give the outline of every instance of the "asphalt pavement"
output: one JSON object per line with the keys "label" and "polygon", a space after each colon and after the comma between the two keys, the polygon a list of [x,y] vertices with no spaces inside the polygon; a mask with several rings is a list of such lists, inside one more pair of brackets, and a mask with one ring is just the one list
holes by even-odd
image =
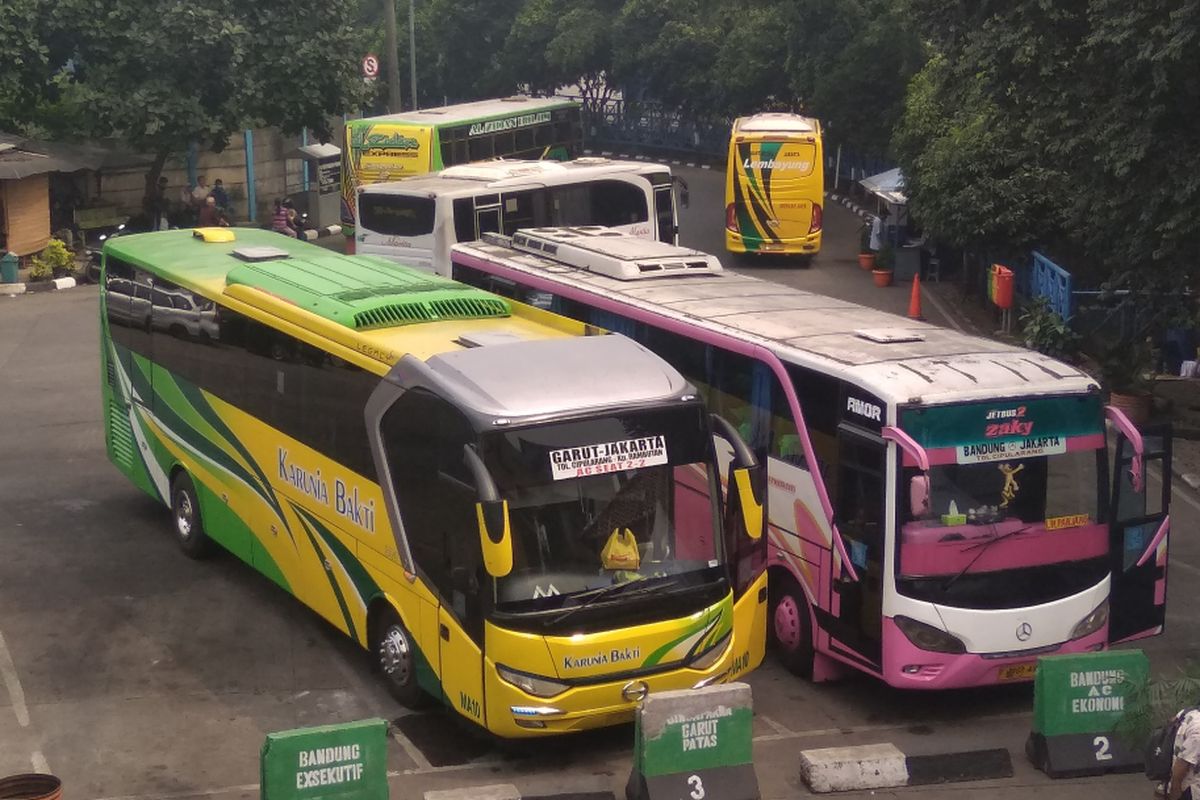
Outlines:
{"label": "asphalt pavement", "polygon": [[[196,563],[181,556],[169,533],[167,511],[139,493],[105,460],[99,385],[97,287],[87,286],[62,292],[0,298],[0,674],[0,775],[39,769],[62,777],[67,798],[257,798],[259,749],[267,732],[378,716],[393,722],[388,754],[392,798],[421,798],[427,791],[511,784],[527,797],[600,792],[621,796],[631,765],[632,729],[627,726],[552,742],[507,746],[465,729],[442,712],[407,713],[393,702],[372,674],[366,654],[283,592],[230,556]],[[799,779],[798,754],[802,749],[890,741],[908,753],[929,754],[1002,747],[1011,751],[1015,775],[1010,779],[849,795],[1020,798],[1039,792],[1059,798],[1102,800],[1150,795],[1150,784],[1137,774],[1053,781],[1031,767],[1021,749],[1031,726],[1032,690],[1027,684],[931,694],[896,691],[863,676],[816,686],[792,676],[769,659],[749,680],[755,694],[754,759],[762,796],[771,800],[809,796]],[[1167,633],[1142,643],[1156,673],[1168,673],[1200,653],[1200,638],[1188,600],[1200,590],[1199,499],[1176,486]],[[856,264],[857,219],[833,205],[827,210],[825,250],[807,269],[767,263],[746,269],[774,280],[904,314],[910,298],[904,286],[878,290]],[[720,253],[720,172],[685,168],[693,203],[682,219],[684,242]],[[935,323],[964,324],[942,313],[947,303],[926,302],[924,312]]]}

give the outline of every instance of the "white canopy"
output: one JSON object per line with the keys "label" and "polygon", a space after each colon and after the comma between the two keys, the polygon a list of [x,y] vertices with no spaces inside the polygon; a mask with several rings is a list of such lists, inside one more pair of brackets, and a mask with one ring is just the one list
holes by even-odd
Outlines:
{"label": "white canopy", "polygon": [[862,179],[859,183],[869,192],[894,205],[905,205],[908,199],[904,193],[904,178],[899,168],[894,168]]}

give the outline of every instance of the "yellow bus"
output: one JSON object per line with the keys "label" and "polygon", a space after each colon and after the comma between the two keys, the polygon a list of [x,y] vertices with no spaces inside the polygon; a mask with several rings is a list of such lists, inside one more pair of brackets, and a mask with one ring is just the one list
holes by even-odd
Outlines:
{"label": "yellow bus", "polygon": [[563,98],[537,98],[519,95],[505,98],[483,100],[346,121],[342,156],[342,223],[350,253],[354,246],[353,233],[357,217],[355,192],[361,186],[435,172],[454,165],[498,157],[565,160],[583,155],[582,104]]}
{"label": "yellow bus", "polygon": [[823,219],[823,155],[820,123],[815,119],[793,114],[771,112],[738,118],[732,124],[726,174],[726,247],[731,253],[797,255],[806,262],[820,251]]}
{"label": "yellow bus", "polygon": [[764,471],[729,422],[707,413],[695,389],[667,364],[625,336],[586,334],[585,325],[372,256],[346,256],[265,231],[224,228],[160,232],[112,238],[103,250],[101,308],[104,415],[108,458],[136,485],[171,509],[172,531],[186,555],[199,558],[218,545],[254,567],[371,652],[393,696],[411,706],[432,695],[474,723],[502,736],[531,736],[575,731],[627,721],[647,692],[703,686],[736,678],[761,663],[765,641]]}

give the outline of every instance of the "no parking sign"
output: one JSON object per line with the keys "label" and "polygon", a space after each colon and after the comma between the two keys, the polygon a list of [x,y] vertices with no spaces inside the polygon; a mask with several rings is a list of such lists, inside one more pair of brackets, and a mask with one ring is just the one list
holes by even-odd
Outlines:
{"label": "no parking sign", "polygon": [[380,66],[377,56],[373,54],[367,54],[362,60],[362,72],[364,77],[368,80],[373,80],[378,76]]}

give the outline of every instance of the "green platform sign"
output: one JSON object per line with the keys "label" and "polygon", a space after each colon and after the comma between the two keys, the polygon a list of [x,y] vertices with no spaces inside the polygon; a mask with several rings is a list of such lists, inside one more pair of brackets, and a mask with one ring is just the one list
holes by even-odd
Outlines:
{"label": "green platform sign", "polygon": [[387,722],[381,719],[371,719],[351,723],[293,730],[268,734],[261,753],[261,797],[265,800],[322,800],[326,798],[341,800],[385,800],[388,796],[386,754]]}
{"label": "green platform sign", "polygon": [[1026,749],[1034,763],[1054,778],[1135,769],[1141,766],[1141,754],[1128,750],[1113,731],[1124,715],[1132,692],[1147,680],[1149,672],[1148,660],[1141,650],[1125,650],[1039,658],[1035,682],[1033,731]]}
{"label": "green platform sign", "polygon": [[721,798],[725,800],[752,800],[759,796],[752,760],[752,700],[750,687],[740,682],[700,689],[653,693],[644,700],[636,715],[634,764],[627,792],[627,798],[639,800],[687,798]]}

